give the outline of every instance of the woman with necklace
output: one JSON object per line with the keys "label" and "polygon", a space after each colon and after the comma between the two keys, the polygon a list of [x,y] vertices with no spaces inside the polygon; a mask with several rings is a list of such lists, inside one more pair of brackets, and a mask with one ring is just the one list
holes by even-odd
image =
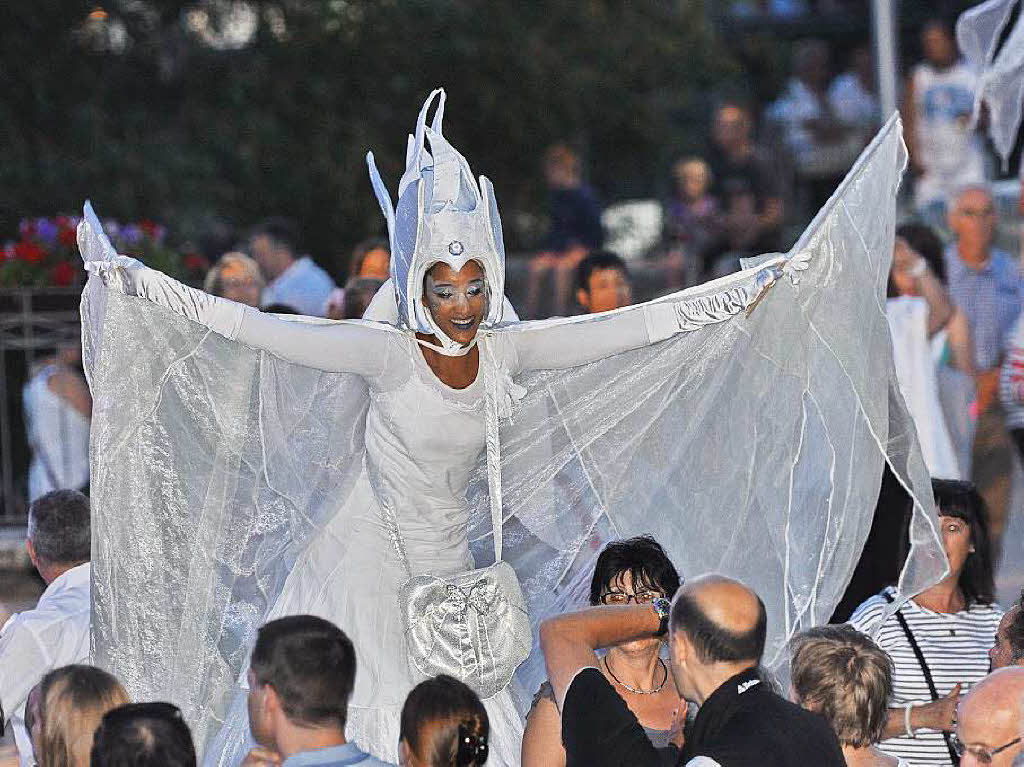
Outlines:
{"label": "woman with necklace", "polygon": [[[655,747],[675,750],[682,745],[682,728],[687,708],[671,680],[666,662],[661,657],[662,639],[648,638],[611,647],[601,661],[601,671],[633,712]],[[660,545],[649,535],[609,543],[599,555],[591,582],[590,605],[648,604],[658,597],[671,598],[680,584],[678,573]],[[523,742],[522,767],[564,767],[567,757],[562,745],[560,716],[549,684],[545,682],[540,688],[528,717]]]}

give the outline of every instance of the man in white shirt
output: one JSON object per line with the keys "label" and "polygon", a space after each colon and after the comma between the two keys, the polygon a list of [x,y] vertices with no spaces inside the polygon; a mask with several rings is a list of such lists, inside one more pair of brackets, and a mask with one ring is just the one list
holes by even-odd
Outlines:
{"label": "man in white shirt", "polygon": [[290,224],[282,218],[272,218],[257,227],[250,238],[249,247],[251,257],[257,262],[266,281],[260,304],[265,308],[276,305],[290,307],[301,315],[324,317],[328,298],[335,286],[330,276],[307,256],[295,258],[296,237]]}
{"label": "man in white shirt", "polygon": [[960,58],[953,32],[942,19],[928,20],[921,29],[920,40],[925,59],[913,69],[907,84],[903,109],[904,131],[911,168],[919,174],[914,187],[915,204],[921,211],[931,211],[936,223],[941,223],[942,215],[958,190],[985,182],[985,163],[983,142],[971,122],[978,77]]}
{"label": "man in white shirt", "polygon": [[57,490],[43,495],[31,504],[28,521],[27,547],[30,558],[40,575],[48,585],[35,608],[12,616],[0,630],[0,704],[10,720],[23,767],[34,764],[31,744],[24,725],[25,703],[30,691],[48,671],[70,664],[87,662],[89,651],[90,593],[90,551],[91,543],[89,499],[75,490]]}

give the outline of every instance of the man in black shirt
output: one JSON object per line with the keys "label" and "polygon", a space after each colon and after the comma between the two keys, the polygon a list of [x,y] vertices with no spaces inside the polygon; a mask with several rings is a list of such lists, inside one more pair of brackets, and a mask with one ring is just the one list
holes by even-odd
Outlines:
{"label": "man in black shirt", "polygon": [[771,767],[844,767],[845,763],[835,735],[824,719],[776,695],[761,681],[757,669],[764,647],[766,631],[765,607],[757,595],[741,583],[721,576],[703,576],[679,589],[669,612],[667,605],[598,607],[549,619],[541,625],[541,640],[551,684],[562,712],[562,736],[567,756],[567,767],[661,767],[663,758],[650,742],[633,714],[598,669],[597,648],[661,634],[669,629],[670,669],[677,688],[683,697],[701,705],[692,732],[677,763],[689,767],[745,767],[756,764]]}

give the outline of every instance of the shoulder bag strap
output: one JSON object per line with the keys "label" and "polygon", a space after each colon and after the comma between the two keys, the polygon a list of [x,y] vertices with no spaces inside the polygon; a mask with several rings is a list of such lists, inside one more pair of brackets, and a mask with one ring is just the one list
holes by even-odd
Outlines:
{"label": "shoulder bag strap", "polygon": [[498,362],[489,338],[478,344],[480,351],[480,363],[483,367],[485,387],[485,402],[486,458],[490,507],[492,523],[495,564],[502,559],[503,532],[501,464],[499,426],[498,399],[500,395],[498,377]]}
{"label": "shoulder bag strap", "polygon": [[[938,701],[940,697],[923,653],[901,611],[897,608],[895,615],[908,641],[921,669],[933,701]],[[942,735],[947,747],[953,765],[959,765],[960,759],[953,747],[950,733],[942,730]],[[887,591],[884,596],[889,603],[894,603],[895,599]]]}

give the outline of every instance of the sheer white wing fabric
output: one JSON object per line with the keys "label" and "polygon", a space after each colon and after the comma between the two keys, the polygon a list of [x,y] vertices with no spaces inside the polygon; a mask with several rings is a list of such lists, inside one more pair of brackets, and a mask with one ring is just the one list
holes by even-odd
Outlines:
{"label": "sheer white wing fabric", "polygon": [[[93,565],[92,661],[121,678],[134,700],[170,700],[181,707],[199,745],[217,731],[234,682],[246,663],[258,627],[277,598],[299,552],[347,498],[362,461],[367,394],[364,380],[355,375],[331,374],[285,363],[269,354],[252,351],[152,303],[109,290],[91,276],[82,299],[84,355],[93,395],[92,455]],[[85,237],[79,239],[86,260],[102,260],[102,239]]]}
{"label": "sheer white wing fabric", "polygon": [[[650,533],[661,543],[685,576],[713,570],[738,577],[753,586],[765,601],[769,618],[768,665],[783,663],[785,643],[794,632],[828,621],[848,582],[868,534],[885,461],[917,498],[911,529],[914,548],[901,580],[903,593],[914,593],[942,576],[946,566],[934,525],[929,477],[897,382],[883,300],[892,250],[896,194],[905,159],[898,118],[893,117],[789,255],[786,272],[752,309],[680,334],[668,341],[570,370],[532,372],[516,379],[528,392],[501,431],[506,557],[518,570],[535,620],[585,602],[593,561],[606,539]],[[741,289],[757,294],[756,268],[662,300],[696,298]],[[537,651],[519,671],[520,696],[531,696],[544,670]],[[488,546],[482,464],[475,515],[479,552]],[[522,322],[500,332],[517,332],[533,325]]]}
{"label": "sheer white wing fabric", "polygon": [[[1019,14],[1012,29],[1007,30],[1007,25],[1019,0],[987,0],[963,12],[957,21],[956,34],[959,47],[970,66],[981,75],[975,98],[975,120],[983,103],[988,109],[988,131],[995,147],[1005,163],[1013,149],[1024,108],[1024,13]],[[1000,47],[1000,39],[1004,31],[1007,36]]]}
{"label": "sheer white wing fabric", "polygon": [[[942,575],[945,564],[934,528],[927,473],[896,381],[882,300],[892,246],[896,190],[904,160],[899,121],[890,121],[788,258],[669,298],[690,301],[678,313],[687,331],[665,342],[570,370],[525,372],[514,381],[528,391],[501,426],[501,466],[506,520],[504,555],[520,576],[535,621],[580,601],[595,555],[608,538],[652,532],[686,575],[714,569],[744,578],[764,597],[769,613],[769,662],[779,663],[784,642],[795,630],[827,620],[847,582],[869,528],[885,460],[920,500],[911,525],[914,549],[901,581],[902,593],[913,593]],[[145,300],[128,298],[91,276],[82,301],[85,360],[94,396],[92,444],[94,537],[93,660],[122,678],[133,698],[170,700],[181,706],[200,745],[217,732],[257,629],[273,606],[297,557],[350,497],[363,463],[367,388],[358,376],[318,372],[244,347]],[[479,567],[492,559],[486,462],[483,455],[468,493]],[[523,704],[530,700],[543,673],[536,651],[516,676]],[[79,242],[86,260],[109,261],[114,254],[97,226]],[[559,322],[502,326],[488,333],[564,331]],[[766,273],[780,278],[766,293]],[[749,316],[740,309],[761,295]]]}

